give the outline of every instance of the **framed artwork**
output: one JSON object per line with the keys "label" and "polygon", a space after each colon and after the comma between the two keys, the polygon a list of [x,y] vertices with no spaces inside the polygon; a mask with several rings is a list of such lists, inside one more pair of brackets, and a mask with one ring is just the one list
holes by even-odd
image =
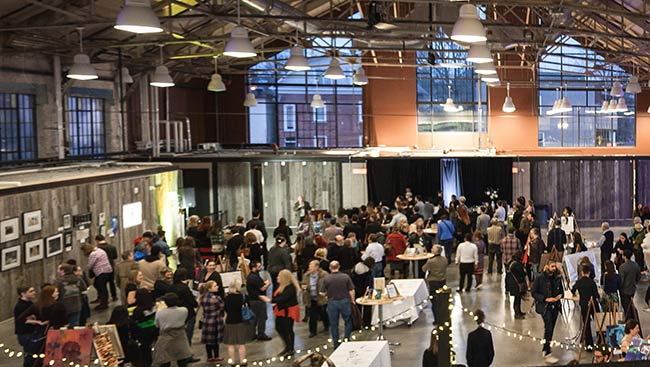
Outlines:
{"label": "framed artwork", "polygon": [[72,249],[73,240],[72,231],[67,231],[63,233],[64,245],[66,251],[71,251]]}
{"label": "framed artwork", "polygon": [[53,236],[48,237],[46,240],[46,255],[48,258],[55,255],[59,254],[63,252],[63,235],[60,233]]}
{"label": "framed artwork", "polygon": [[395,285],[391,283],[387,285],[386,286],[386,292],[389,298],[396,298],[398,295],[398,293]]}
{"label": "framed artwork", "polygon": [[72,215],[70,214],[66,214],[64,215],[63,216],[63,228],[66,230],[72,228]]}
{"label": "framed artwork", "polygon": [[15,268],[19,267],[21,264],[21,246],[19,245],[3,249],[1,253],[1,263],[2,271],[4,271]]}
{"label": "framed artwork", "polygon": [[40,209],[32,211],[23,213],[22,217],[23,221],[23,234],[38,232],[42,229],[42,213]]}
{"label": "framed artwork", "polygon": [[73,216],[72,221],[73,226],[78,226],[92,223],[92,213],[88,213],[80,214]]}
{"label": "framed artwork", "polygon": [[44,250],[43,239],[34,240],[25,242],[25,263],[31,263],[40,260],[44,258]]}
{"label": "framed artwork", "polygon": [[45,356],[43,366],[64,367],[69,367],[70,362],[74,365],[90,365],[91,360],[93,336],[93,331],[87,327],[83,329],[75,329],[71,330],[67,329],[54,330],[50,329],[48,332],[45,347]]}
{"label": "framed artwork", "polygon": [[106,220],[106,217],[104,212],[100,212],[98,216],[98,225],[104,225]]}
{"label": "framed artwork", "polygon": [[75,231],[75,240],[81,245],[86,243],[90,243],[90,228],[81,228]]}
{"label": "framed artwork", "polygon": [[[111,363],[113,358],[116,359],[125,359],[125,353],[123,349],[117,328],[115,324],[108,324],[106,325],[98,325],[93,327],[94,333],[93,342],[94,346],[102,365],[107,362]],[[87,328],[84,326],[77,326],[73,329],[78,329],[82,330]],[[99,356],[100,352],[104,356]]]}
{"label": "framed artwork", "polygon": [[122,225],[124,229],[134,227],[142,224],[142,202],[133,202],[135,203],[124,204],[122,208],[122,215],[123,225]]}
{"label": "framed artwork", "polygon": [[20,234],[19,231],[19,217],[14,217],[0,221],[0,243],[3,243],[18,239]]}

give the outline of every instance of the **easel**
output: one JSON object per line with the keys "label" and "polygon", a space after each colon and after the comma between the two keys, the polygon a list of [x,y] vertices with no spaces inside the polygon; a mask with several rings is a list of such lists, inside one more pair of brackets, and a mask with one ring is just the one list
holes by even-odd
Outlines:
{"label": "easel", "polygon": [[[599,325],[597,318],[597,308],[594,301],[593,296],[589,300],[589,304],[588,308],[587,313],[583,322],[582,332],[579,341],[579,345],[583,345],[585,341],[586,332],[588,327],[591,328],[590,317],[592,314],[596,325]],[[601,338],[600,340],[604,340],[604,335],[599,327],[597,331],[597,336]],[[581,346],[578,353],[577,360],[580,361],[581,356],[583,349]],[[593,334],[592,336],[592,342],[593,340]],[[591,330],[588,331],[591,332]]]}

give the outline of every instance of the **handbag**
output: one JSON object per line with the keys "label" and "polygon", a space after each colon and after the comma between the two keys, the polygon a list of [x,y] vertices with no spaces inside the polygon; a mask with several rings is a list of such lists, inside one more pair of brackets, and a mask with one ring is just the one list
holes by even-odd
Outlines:
{"label": "handbag", "polygon": [[361,313],[357,305],[352,303],[351,306],[352,331],[361,330],[362,328],[362,318]]}
{"label": "handbag", "polygon": [[242,295],[243,301],[242,309],[241,311],[242,315],[242,319],[249,322],[254,320],[256,317],[255,315],[250,308],[247,301],[246,300],[245,296]]}

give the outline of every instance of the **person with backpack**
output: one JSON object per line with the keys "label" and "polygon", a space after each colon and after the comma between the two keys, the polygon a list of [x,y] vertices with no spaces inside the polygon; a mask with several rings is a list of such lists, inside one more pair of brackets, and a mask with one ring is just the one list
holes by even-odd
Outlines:
{"label": "person with backpack", "polygon": [[86,292],[87,286],[83,280],[74,274],[74,266],[67,264],[61,264],[59,268],[60,275],[57,279],[56,285],[59,291],[60,296],[59,297],[65,308],[68,321],[68,328],[72,329],[76,326],[80,326],[80,319],[83,299],[82,296],[82,292]]}

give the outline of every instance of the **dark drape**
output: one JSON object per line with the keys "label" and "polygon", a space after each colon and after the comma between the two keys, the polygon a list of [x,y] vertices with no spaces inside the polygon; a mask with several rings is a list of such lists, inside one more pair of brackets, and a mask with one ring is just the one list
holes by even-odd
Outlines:
{"label": "dark drape", "polygon": [[410,187],[412,192],[417,195],[422,195],[423,198],[435,196],[440,187],[440,160],[432,158],[430,159],[421,159],[406,158],[402,159],[371,159],[366,162],[367,166],[367,176],[368,194],[369,200],[376,204],[381,201],[391,206],[396,196],[404,193],[406,187]]}
{"label": "dark drape", "polygon": [[488,201],[485,191],[489,187],[499,190],[499,198],[510,202],[512,197],[512,158],[499,158],[487,157],[485,158],[460,158],[462,195],[466,197],[468,205],[477,205]]}
{"label": "dark drape", "polygon": [[636,202],[641,203],[645,206],[650,205],[650,159],[637,159],[636,164],[636,170],[637,168],[636,177],[637,180],[636,185]]}

